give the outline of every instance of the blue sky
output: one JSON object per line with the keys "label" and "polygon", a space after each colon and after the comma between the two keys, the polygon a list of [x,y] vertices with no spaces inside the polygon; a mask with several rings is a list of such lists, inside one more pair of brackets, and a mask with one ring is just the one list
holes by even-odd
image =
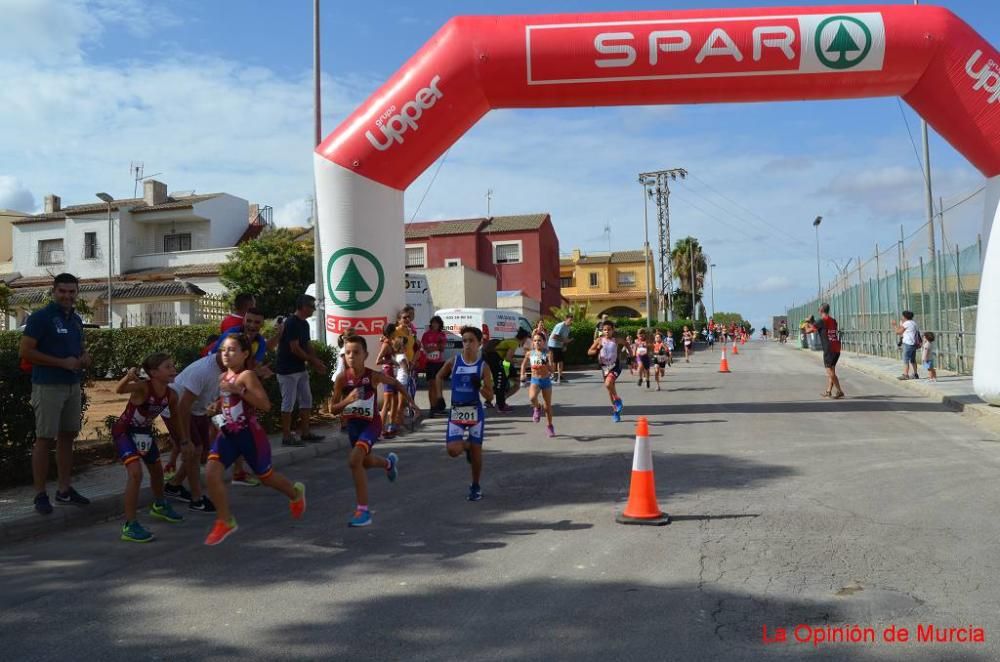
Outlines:
{"label": "blue sky", "polygon": [[[716,264],[715,309],[742,312],[758,326],[815,291],[816,258],[812,219],[821,214],[821,270],[825,281],[850,257],[871,255],[876,240],[883,246],[924,223],[922,178],[903,117],[919,142],[918,117],[894,98],[812,103],[503,111],[492,112],[407,191],[407,217],[419,220],[485,215],[487,189],[493,189],[493,214],[551,212],[563,252],[608,250],[605,224],[611,224],[610,246],[615,250],[641,247],[644,217],[636,172],[669,167],[687,167],[693,177],[675,187],[672,199],[672,236],[696,235]],[[36,210],[47,192],[59,193],[66,204],[90,201],[95,190],[131,195],[130,161],[141,161],[173,190],[224,191],[274,206],[280,224],[305,224],[311,187],[311,2],[233,1],[0,0],[7,34],[0,46],[0,206]],[[453,15],[763,6],[761,2],[546,1],[382,2],[376,5],[325,1],[323,14],[324,132],[329,132]],[[949,206],[978,189],[983,179],[962,157],[931,133],[935,193]],[[983,0],[943,2],[994,44],[1000,44],[1000,3]],[[981,195],[949,212],[950,234],[964,244],[973,241],[982,219]]]}

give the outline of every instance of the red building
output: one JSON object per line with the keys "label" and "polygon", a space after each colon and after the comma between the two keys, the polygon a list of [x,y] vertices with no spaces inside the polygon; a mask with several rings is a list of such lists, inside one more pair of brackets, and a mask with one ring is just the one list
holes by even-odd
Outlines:
{"label": "red building", "polygon": [[549,213],[525,215],[412,223],[405,225],[406,268],[438,268],[460,265],[496,276],[497,291],[521,290],[525,296],[538,300],[543,314],[548,314],[551,307],[561,305],[559,246]]}

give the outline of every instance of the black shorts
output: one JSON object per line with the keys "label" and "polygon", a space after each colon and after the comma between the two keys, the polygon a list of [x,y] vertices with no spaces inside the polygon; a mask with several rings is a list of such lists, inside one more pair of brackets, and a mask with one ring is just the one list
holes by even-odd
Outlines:
{"label": "black shorts", "polygon": [[552,358],[552,362],[556,364],[564,362],[564,349],[556,347],[548,347],[548,350]]}
{"label": "black shorts", "polygon": [[435,379],[438,373],[444,364],[442,363],[427,363],[425,366],[426,377],[429,381]]}
{"label": "black shorts", "polygon": [[834,368],[836,365],[840,357],[840,352],[828,352],[824,352],[823,358],[824,362],[824,367],[829,368]]}

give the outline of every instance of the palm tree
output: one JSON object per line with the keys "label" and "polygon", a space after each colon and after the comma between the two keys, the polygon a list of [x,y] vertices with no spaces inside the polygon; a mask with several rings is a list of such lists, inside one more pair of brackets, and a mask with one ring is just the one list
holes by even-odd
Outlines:
{"label": "palm tree", "polygon": [[[697,239],[689,236],[679,240],[671,252],[674,276],[678,281],[677,291],[686,294],[687,306],[691,319],[696,319],[695,303],[700,297],[703,289],[708,268],[708,261]],[[694,282],[695,291],[692,296],[692,284],[691,280],[692,256],[694,261]]]}

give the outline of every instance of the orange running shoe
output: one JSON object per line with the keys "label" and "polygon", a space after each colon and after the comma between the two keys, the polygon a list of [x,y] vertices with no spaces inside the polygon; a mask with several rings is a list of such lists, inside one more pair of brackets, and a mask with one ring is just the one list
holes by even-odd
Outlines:
{"label": "orange running shoe", "polygon": [[238,526],[234,517],[228,523],[222,520],[216,520],[212,529],[205,540],[205,545],[216,545],[220,543],[230,535],[238,530]]}
{"label": "orange running shoe", "polygon": [[305,485],[300,482],[294,483],[294,487],[299,497],[289,502],[290,511],[293,519],[300,519],[306,510]]}

